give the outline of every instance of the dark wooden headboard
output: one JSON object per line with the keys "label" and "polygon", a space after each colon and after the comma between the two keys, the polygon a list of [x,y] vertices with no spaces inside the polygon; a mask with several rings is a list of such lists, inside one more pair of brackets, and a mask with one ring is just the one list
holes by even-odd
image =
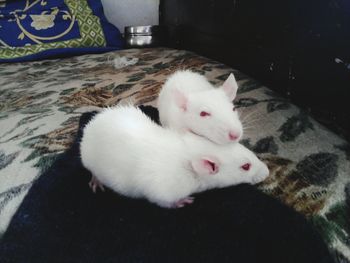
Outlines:
{"label": "dark wooden headboard", "polygon": [[350,76],[350,2],[343,0],[312,0],[308,1],[296,0],[263,0],[160,0],[160,24],[169,27],[169,46],[194,51],[200,54],[220,61],[244,72],[283,95],[287,96],[295,103],[312,113],[319,120],[344,135],[349,136],[350,132]]}

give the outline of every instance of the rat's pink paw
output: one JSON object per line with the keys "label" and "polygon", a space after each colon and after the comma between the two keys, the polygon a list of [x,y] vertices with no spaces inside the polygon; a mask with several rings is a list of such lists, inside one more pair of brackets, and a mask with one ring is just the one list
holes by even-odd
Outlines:
{"label": "rat's pink paw", "polygon": [[181,199],[174,204],[174,208],[181,208],[185,206],[193,203],[194,201],[194,197],[187,197],[183,199]]}
{"label": "rat's pink paw", "polygon": [[100,181],[99,183],[98,179],[94,176],[93,175],[89,183],[89,187],[92,189],[93,193],[97,193],[96,192],[98,188],[102,191],[104,192],[105,190],[103,185]]}

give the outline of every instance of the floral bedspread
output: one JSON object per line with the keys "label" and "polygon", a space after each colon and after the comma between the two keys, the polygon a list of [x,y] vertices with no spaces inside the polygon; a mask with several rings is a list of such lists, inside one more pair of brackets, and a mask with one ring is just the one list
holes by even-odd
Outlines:
{"label": "floral bedspread", "polygon": [[0,65],[0,233],[4,232],[11,218],[34,181],[45,171],[60,153],[69,147],[76,132],[79,118],[82,112],[90,111],[98,107],[110,106],[131,101],[137,105],[146,104],[155,106],[157,94],[168,75],[179,69],[190,69],[205,75],[212,83],[220,85],[232,71],[238,80],[239,94],[235,101],[245,127],[245,133],[242,143],[257,153],[270,167],[271,175],[259,188],[307,216],[320,232],[331,249],[338,262],[350,262],[350,148],[348,143],[315,121],[305,112],[249,77],[222,64],[186,51],[160,48],[152,49],[126,50],[97,55],[88,55],[58,60]]}

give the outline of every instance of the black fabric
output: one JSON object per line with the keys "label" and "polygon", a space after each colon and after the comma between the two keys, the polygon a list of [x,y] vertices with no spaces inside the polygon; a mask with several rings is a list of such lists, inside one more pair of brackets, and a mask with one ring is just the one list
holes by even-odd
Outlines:
{"label": "black fabric", "polygon": [[[70,149],[62,155],[45,174],[40,177],[30,190],[3,237],[0,246],[0,262],[156,262],[274,262],[323,263],[332,261],[327,249],[319,236],[311,227],[302,216],[268,196],[257,190],[254,186],[244,185],[210,191],[197,195],[194,204],[180,209],[163,209],[144,200],[138,200],[122,197],[110,191],[93,194],[87,185],[91,175],[82,167],[79,156],[79,140],[82,128],[94,113],[82,115],[77,139]],[[157,112],[154,108],[145,107],[141,108],[156,120]]]}

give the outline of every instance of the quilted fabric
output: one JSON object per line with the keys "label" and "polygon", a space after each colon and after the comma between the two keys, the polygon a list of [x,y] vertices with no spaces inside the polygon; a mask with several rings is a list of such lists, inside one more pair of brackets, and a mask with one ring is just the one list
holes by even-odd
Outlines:
{"label": "quilted fabric", "polygon": [[120,32],[115,27],[108,23],[103,13],[102,5],[100,1],[84,0],[56,0],[52,1],[38,0],[27,0],[23,1],[10,1],[3,3],[0,7],[0,47],[0,62],[13,61],[29,60],[48,57],[56,55],[81,53],[103,51],[121,48],[122,44]]}
{"label": "quilted fabric", "polygon": [[[72,144],[33,185],[9,226],[0,243],[0,263],[45,263],[50,262],[99,263],[103,262],[150,263],[192,262],[209,263],[217,262],[224,263],[255,263],[259,262],[278,263],[334,263],[327,247],[320,236],[303,216],[271,197],[261,192],[254,186],[246,184],[204,192],[195,195],[195,203],[180,209],[165,209],[151,203],[144,199],[133,199],[122,196],[108,189],[94,193],[87,186],[92,174],[82,166],[79,147],[83,129],[96,112],[82,114],[76,139]],[[139,106],[151,119],[159,123],[158,110],[150,106]]]}
{"label": "quilted fabric", "polygon": [[[169,74],[179,69],[191,69],[205,75],[214,85],[220,85],[231,72],[235,74],[239,85],[239,94],[234,102],[240,113],[245,127],[245,134],[242,142],[256,153],[269,165],[271,173],[269,178],[259,186],[260,190],[281,201],[307,217],[319,231],[331,250],[337,262],[349,262],[350,256],[349,242],[350,226],[349,220],[350,216],[350,148],[347,142],[318,123],[307,113],[245,74],[219,63],[186,51],[159,48],[157,49],[126,50],[97,55],[86,55],[67,59],[16,64],[0,65],[0,229],[4,233],[11,218],[32,184],[51,164],[56,157],[71,145],[73,137],[77,130],[79,118],[83,112],[90,111],[95,107],[111,106],[119,103],[131,101],[137,105],[146,104],[155,106],[155,100],[162,85]],[[115,68],[113,60],[120,57],[132,62]]]}

